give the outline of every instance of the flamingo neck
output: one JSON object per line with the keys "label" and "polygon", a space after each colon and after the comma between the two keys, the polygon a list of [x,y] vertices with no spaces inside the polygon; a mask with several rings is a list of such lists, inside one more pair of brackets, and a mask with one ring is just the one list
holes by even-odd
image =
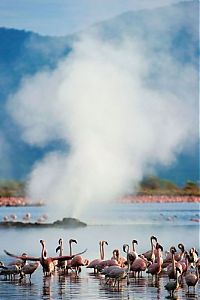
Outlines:
{"label": "flamingo neck", "polygon": [[70,240],[69,244],[70,252],[70,256],[72,256],[72,242]]}
{"label": "flamingo neck", "polygon": [[180,287],[179,286],[179,280],[178,282],[179,275],[177,269],[176,271],[176,288]]}
{"label": "flamingo neck", "polygon": [[60,247],[60,256],[64,255],[63,254],[63,244],[61,240]]}
{"label": "flamingo neck", "polygon": [[151,249],[153,254],[155,251],[155,246],[153,242],[153,239],[151,239]]}
{"label": "flamingo neck", "polygon": [[136,252],[135,245],[135,241],[133,241],[132,244],[133,252]]}
{"label": "flamingo neck", "polygon": [[103,260],[102,246],[102,242],[100,240],[99,244],[100,248],[100,259]]}
{"label": "flamingo neck", "polygon": [[101,248],[102,246],[102,251],[101,256],[102,254],[102,260],[106,259],[105,258],[105,254],[104,243],[102,241],[102,245]]}
{"label": "flamingo neck", "polygon": [[174,271],[175,269],[175,255],[173,251],[172,253],[172,267]]}
{"label": "flamingo neck", "polygon": [[161,249],[158,249],[157,260],[158,264],[161,266],[163,262],[162,254]]}
{"label": "flamingo neck", "polygon": [[43,241],[42,246],[42,250],[41,255],[42,259],[46,259],[46,253],[45,244]]}

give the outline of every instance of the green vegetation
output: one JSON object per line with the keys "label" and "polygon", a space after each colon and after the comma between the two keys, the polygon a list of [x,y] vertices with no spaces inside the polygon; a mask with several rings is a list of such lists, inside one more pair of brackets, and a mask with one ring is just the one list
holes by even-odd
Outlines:
{"label": "green vegetation", "polygon": [[194,182],[190,181],[187,181],[183,187],[179,187],[174,183],[168,180],[159,178],[155,176],[148,176],[150,177],[145,177],[141,182],[138,187],[138,194],[149,195],[149,194],[154,195],[167,195],[171,196],[175,195],[200,196],[200,188],[198,184]]}
{"label": "green vegetation", "polygon": [[[198,184],[192,181],[187,181],[183,187],[179,187],[174,183],[168,180],[159,178],[155,176],[148,176],[143,179],[140,183],[137,189],[139,195],[172,195],[170,196],[176,195],[187,195],[200,196],[200,188]],[[0,197],[24,197],[25,195],[26,183],[24,182],[13,180],[0,180]]]}
{"label": "green vegetation", "polygon": [[24,197],[25,195],[25,182],[18,181],[14,180],[0,180],[0,196],[3,197]]}

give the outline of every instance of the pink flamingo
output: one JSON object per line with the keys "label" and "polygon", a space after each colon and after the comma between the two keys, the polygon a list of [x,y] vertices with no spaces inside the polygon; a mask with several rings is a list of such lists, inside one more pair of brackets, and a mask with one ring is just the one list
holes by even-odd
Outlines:
{"label": "pink flamingo", "polygon": [[118,249],[114,249],[113,252],[113,257],[110,258],[113,259],[117,261],[120,267],[125,267],[125,265],[127,261],[125,257],[121,256],[120,255],[120,250]]}
{"label": "pink flamingo", "polygon": [[[71,263],[71,268],[75,270],[76,277],[77,275],[78,277],[78,275],[81,271],[81,266],[86,266],[88,264],[88,260],[83,258],[81,255],[76,255],[76,256],[72,258]],[[72,242],[78,243],[77,242],[76,240],[69,240],[71,241],[70,245],[71,245]],[[71,254],[72,256],[72,250],[70,246],[70,256]]]}
{"label": "pink flamingo", "polygon": [[116,259],[112,259],[104,260],[105,254],[104,246],[105,244],[108,245],[107,241],[105,241],[103,240],[101,244],[101,251],[102,259],[97,265],[97,267],[96,265],[98,271],[102,271],[105,267],[112,266],[118,266],[118,263]]}
{"label": "pink flamingo", "polygon": [[9,266],[16,265],[22,268],[26,263],[27,258],[26,260],[27,254],[26,253],[22,253],[22,259],[20,259],[12,261],[8,264]]}
{"label": "pink flamingo", "polygon": [[24,276],[29,275],[29,280],[31,283],[31,278],[32,274],[36,271],[39,266],[39,262],[32,263],[28,263],[26,262],[24,266],[21,269],[21,279]]}
{"label": "pink flamingo", "polygon": [[175,260],[175,255],[176,249],[173,245],[170,249],[170,251],[172,259],[172,263],[167,266],[167,273],[170,281],[170,279],[176,279],[176,267],[178,267],[182,275],[182,265]]}
{"label": "pink flamingo", "polygon": [[162,269],[162,265],[163,261],[162,254],[163,248],[158,242],[156,245],[157,254],[156,256],[157,262],[154,262],[148,266],[148,268],[146,272],[151,274],[153,277],[155,274],[156,278],[160,273]]}
{"label": "pink flamingo", "polygon": [[197,265],[195,269],[197,271],[195,272],[190,271],[192,270],[188,270],[185,275],[185,281],[188,287],[188,294],[189,292],[189,288],[192,287],[193,287],[193,291],[195,292],[195,287],[197,284],[199,280],[199,273]]}
{"label": "pink flamingo", "polygon": [[103,270],[105,267],[114,265],[118,265],[117,261],[114,259],[107,260],[103,259],[105,258],[105,252],[104,245],[108,245],[108,242],[104,240],[103,239],[100,243],[100,254],[101,260],[96,264],[96,268],[98,272]]}
{"label": "pink flamingo", "polygon": [[195,265],[198,260],[198,254],[197,250],[193,247],[189,250],[189,255],[188,260],[189,258],[189,262],[193,264],[194,267]]}
{"label": "pink flamingo", "polygon": [[86,267],[86,268],[90,268],[94,269],[94,275],[97,271],[97,265],[104,260],[104,256],[103,258],[104,253],[102,253],[102,241],[100,241],[99,244],[99,250],[100,258],[95,259],[90,262]]}
{"label": "pink flamingo", "polygon": [[137,240],[133,239],[132,242],[132,251],[129,251],[129,259],[131,263],[138,257],[138,252],[137,254],[135,245],[138,244]]}
{"label": "pink flamingo", "polygon": [[[184,245],[181,242],[180,244],[179,242],[178,247],[181,251],[180,252],[176,252],[174,255],[176,261],[178,261],[182,259],[183,259],[184,255],[185,249]],[[168,252],[164,260],[163,261],[163,268],[165,268],[170,264],[172,263],[172,253],[170,252]]]}
{"label": "pink flamingo", "polygon": [[178,247],[180,250],[180,252],[176,252],[175,255],[175,260],[177,261],[181,261],[179,260],[183,259],[185,251],[185,248],[183,244],[181,242],[180,244],[179,242]]}
{"label": "pink flamingo", "polygon": [[151,249],[144,253],[141,254],[150,261],[154,262],[155,261],[155,257],[157,253],[156,246],[156,244],[154,244],[154,240],[157,244],[157,238],[155,236],[151,236],[150,239]]}
{"label": "pink flamingo", "polygon": [[[59,245],[56,249],[56,254],[59,250],[59,256],[63,256],[63,240],[61,237],[58,242]],[[58,261],[57,264],[58,269],[64,270],[66,267],[66,261],[62,260],[64,261]]]}
{"label": "pink flamingo", "polygon": [[[127,284],[129,284],[129,277],[130,265],[130,261],[128,257],[129,251],[129,245],[125,244],[124,246],[123,244],[123,250],[126,254],[127,252],[127,257],[126,261],[127,263],[127,267],[122,267],[119,265],[106,266],[101,273],[101,274],[105,275],[106,283],[107,285],[108,283],[113,284],[114,287],[118,282],[118,291],[120,286],[120,281],[127,277]],[[117,249],[116,248],[113,252],[114,254],[111,260],[116,261],[116,256],[117,258],[119,254],[119,250]]]}
{"label": "pink flamingo", "polygon": [[[55,268],[55,261],[59,261],[72,259],[74,256],[82,254],[86,252],[87,250],[86,248],[83,252],[75,254],[71,256],[63,256],[49,257],[47,256],[47,252],[45,246],[45,242],[44,240],[40,240],[40,242],[42,246],[41,256],[40,257],[26,256],[26,260],[35,261],[39,261],[43,268],[43,271],[44,275],[50,275],[54,272]],[[8,251],[4,250],[5,253],[10,256],[20,259],[24,259],[24,257],[9,253]]]}
{"label": "pink flamingo", "polygon": [[140,272],[142,277],[142,272],[146,270],[148,265],[149,265],[149,263],[147,259],[142,255],[139,256],[139,257],[135,259],[133,263],[131,265],[130,270],[134,272],[136,275],[137,278],[137,272],[138,274],[138,279],[140,274]]}

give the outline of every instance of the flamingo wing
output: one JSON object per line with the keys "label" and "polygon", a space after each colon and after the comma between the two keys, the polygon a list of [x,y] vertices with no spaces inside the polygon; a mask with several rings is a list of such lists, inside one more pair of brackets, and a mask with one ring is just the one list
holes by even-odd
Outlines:
{"label": "flamingo wing", "polygon": [[76,254],[69,256],[71,255],[64,256],[60,256],[52,257],[50,258],[54,261],[55,260],[61,261],[66,260],[70,260],[74,257],[82,254],[86,252],[87,250],[86,248],[85,250],[79,253],[76,253]]}
{"label": "flamingo wing", "polygon": [[5,250],[3,251],[9,256],[13,257],[23,260],[27,259],[26,260],[36,261],[40,261],[40,257],[27,256],[21,255],[21,256],[13,254]]}

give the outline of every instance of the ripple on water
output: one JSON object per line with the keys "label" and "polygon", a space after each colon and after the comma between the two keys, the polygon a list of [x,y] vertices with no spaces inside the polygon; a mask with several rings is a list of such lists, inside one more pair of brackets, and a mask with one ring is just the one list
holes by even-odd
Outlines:
{"label": "ripple on water", "polygon": [[[0,299],[5,300],[10,299],[20,300],[25,299],[32,300],[39,299],[46,300],[81,299],[101,300],[108,299],[116,300],[127,299],[145,299],[149,300],[160,299],[160,300],[165,299],[168,295],[167,291],[164,289],[164,285],[169,281],[166,275],[162,275],[156,280],[146,274],[143,275],[143,278],[136,279],[132,277],[130,279],[130,283],[127,287],[127,282],[125,278],[120,285],[119,291],[117,286],[111,287],[105,284],[103,277],[91,275],[87,270],[83,269],[79,278],[75,278],[74,274],[72,275],[60,275],[57,273],[50,277],[44,277],[40,268],[33,276],[31,285],[28,280],[20,282],[18,279],[12,280],[5,280],[2,276],[0,280]],[[196,286],[196,293],[186,296],[187,288],[184,282],[183,285],[176,293],[176,300],[194,300],[198,299],[198,293],[200,297],[200,290]]]}

